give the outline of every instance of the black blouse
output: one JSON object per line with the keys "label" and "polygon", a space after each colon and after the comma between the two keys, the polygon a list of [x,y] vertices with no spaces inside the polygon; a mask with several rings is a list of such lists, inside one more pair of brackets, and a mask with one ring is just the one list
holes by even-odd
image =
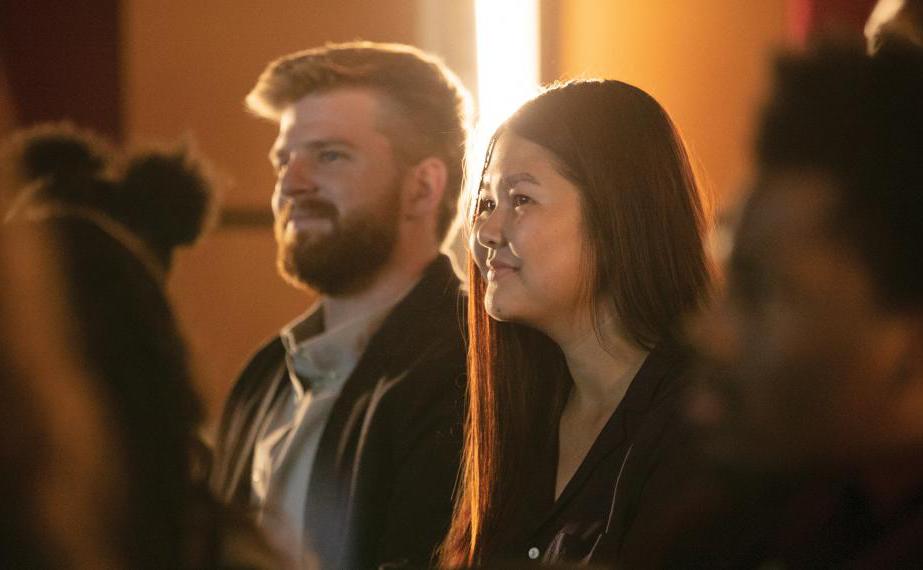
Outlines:
{"label": "black blouse", "polygon": [[674,436],[681,421],[679,416],[686,360],[680,351],[672,347],[658,346],[648,356],[631,383],[624,397],[591,447],[583,461],[558,498],[554,500],[558,442],[554,441],[552,457],[546,462],[547,470],[535,474],[534,500],[528,509],[535,514],[533,522],[499,552],[499,558],[510,562],[563,563],[589,562],[608,564],[617,561],[619,546],[637,511],[643,507],[643,490],[648,479],[658,466],[661,455],[681,443],[682,438]]}

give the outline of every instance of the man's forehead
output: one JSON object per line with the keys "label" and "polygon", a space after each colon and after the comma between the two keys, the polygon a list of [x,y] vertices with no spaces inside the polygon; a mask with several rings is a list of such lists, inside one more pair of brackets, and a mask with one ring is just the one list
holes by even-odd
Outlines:
{"label": "man's forehead", "polygon": [[306,95],[284,109],[280,116],[280,136],[292,132],[317,130],[343,134],[380,133],[381,107],[380,96],[369,89],[362,88],[344,87]]}

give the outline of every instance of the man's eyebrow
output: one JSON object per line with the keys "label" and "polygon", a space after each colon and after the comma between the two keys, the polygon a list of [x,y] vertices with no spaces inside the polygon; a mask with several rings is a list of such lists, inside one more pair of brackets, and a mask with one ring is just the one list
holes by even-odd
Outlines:
{"label": "man's eyebrow", "polygon": [[277,164],[281,162],[280,158],[283,152],[287,148],[302,148],[310,150],[316,150],[333,146],[344,146],[350,148],[355,148],[354,144],[346,139],[338,138],[325,138],[302,142],[298,142],[288,145],[274,145],[269,153],[269,159],[272,164]]}

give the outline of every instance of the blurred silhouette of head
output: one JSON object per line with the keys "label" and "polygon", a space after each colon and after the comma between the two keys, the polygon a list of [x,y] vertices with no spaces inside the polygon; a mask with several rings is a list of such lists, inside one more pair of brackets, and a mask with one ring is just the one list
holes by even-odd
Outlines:
{"label": "blurred silhouette of head", "polygon": [[34,283],[34,294],[55,295],[67,309],[45,342],[65,344],[93,383],[98,411],[110,426],[115,456],[123,458],[126,486],[122,523],[112,541],[133,567],[178,567],[183,557],[186,509],[191,486],[189,449],[202,411],[193,389],[186,348],[162,285],[176,246],[193,241],[203,229],[211,203],[210,187],[196,163],[183,150],[121,158],[92,136],[68,127],[40,127],[15,136],[8,147],[6,166],[19,173],[19,183],[4,231],[8,234],[40,233],[45,238],[47,259],[54,266],[54,280]]}
{"label": "blurred silhouette of head", "polygon": [[89,132],[79,130],[68,124],[47,124],[16,133],[4,144],[5,166],[14,189],[6,219],[46,217],[63,213],[91,216],[120,234],[136,252],[161,273],[169,271],[176,248],[194,243],[214,219],[216,213],[214,194],[203,165],[185,143],[172,149],[146,151],[132,155],[123,155],[114,151],[109,143]]}
{"label": "blurred silhouette of head", "polygon": [[703,344],[718,366],[713,395],[722,411],[716,444],[730,453],[768,468],[798,469],[850,465],[905,452],[923,445],[923,159],[923,60],[919,53],[901,52],[870,59],[858,52],[823,51],[806,57],[784,59],[778,64],[775,91],[764,114],[757,147],[758,167],[755,188],[743,211],[730,264],[728,293],[708,320]]}

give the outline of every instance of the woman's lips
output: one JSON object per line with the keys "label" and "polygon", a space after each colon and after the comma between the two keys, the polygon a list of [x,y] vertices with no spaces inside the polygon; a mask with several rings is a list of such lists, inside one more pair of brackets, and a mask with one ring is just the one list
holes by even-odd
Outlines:
{"label": "woman's lips", "polygon": [[487,280],[494,281],[516,272],[519,269],[511,265],[500,262],[488,262]]}

